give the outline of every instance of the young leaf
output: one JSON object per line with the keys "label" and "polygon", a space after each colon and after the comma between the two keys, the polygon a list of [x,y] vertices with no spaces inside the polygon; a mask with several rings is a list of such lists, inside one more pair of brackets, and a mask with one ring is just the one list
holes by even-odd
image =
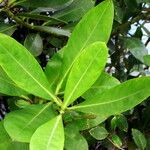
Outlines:
{"label": "young leaf", "polygon": [[143,133],[142,134],[139,130],[135,129],[132,129],[132,135],[135,143],[138,147],[139,148],[142,150],[144,150],[146,148],[146,144],[147,142],[145,137]]}
{"label": "young leaf", "polygon": [[24,46],[30,51],[33,56],[38,56],[42,53],[43,47],[43,42],[41,36],[38,34],[28,34],[24,42]]}
{"label": "young leaf", "polygon": [[105,65],[107,60],[107,48],[104,42],[94,42],[96,43],[92,44],[86,48],[76,60],[72,68],[68,78],[65,90],[64,100],[63,107],[64,108],[74,101],[77,98],[82,95],[85,91],[89,89],[99,76]]}
{"label": "young leaf", "polygon": [[122,142],[119,136],[115,135],[113,135],[112,138],[112,142],[116,147],[120,149],[122,145]]}
{"label": "young leaf", "polygon": [[52,119],[48,122],[39,127],[33,135],[31,139],[30,146],[30,150],[63,150],[64,144],[64,132],[62,120],[62,116],[60,115]]}
{"label": "young leaf", "polygon": [[26,92],[17,86],[8,76],[0,66],[0,93],[12,96],[18,96],[27,95],[27,92]]}
{"label": "young leaf", "polygon": [[96,139],[98,140],[102,140],[106,138],[107,137],[109,133],[107,131],[104,127],[96,126],[98,127],[93,128],[89,131],[91,135],[92,136]]}
{"label": "young leaf", "polygon": [[67,127],[66,125],[65,132],[65,150],[81,150],[79,149],[84,150],[88,150],[88,144],[86,140],[79,132],[78,128],[74,125],[68,125]]}
{"label": "young leaf", "polygon": [[113,117],[111,121],[111,127],[114,131],[117,126],[119,129],[124,131],[127,132],[128,128],[128,123],[126,117],[123,115],[117,115]]}
{"label": "young leaf", "polygon": [[87,47],[89,45],[97,41],[107,42],[109,38],[112,26],[113,21],[113,17],[114,11],[113,4],[112,0],[107,0],[103,2],[96,7],[92,9],[87,13],[76,27],[73,32],[71,36],[65,49],[64,48],[63,64],[62,69],[59,80],[60,80],[58,85],[57,88],[56,92],[57,94],[60,88],[64,80],[68,74],[72,66],[76,59],[79,55],[81,51]]}
{"label": "young leaf", "polygon": [[30,52],[26,50],[26,48],[12,38],[3,34],[0,34],[0,64],[4,70],[13,81],[20,87],[30,93],[43,98],[45,99],[49,99],[53,98],[57,103],[57,99],[56,98],[51,91],[50,86],[39,64],[38,63],[30,53]]}
{"label": "young leaf", "polygon": [[104,72],[103,72],[92,86],[91,88],[90,86],[90,89],[84,93],[82,97],[86,99],[94,99],[92,98],[96,97],[96,95],[99,95],[109,89],[121,83],[115,78]]}
{"label": "young leaf", "polygon": [[4,121],[4,125],[6,130],[12,139],[16,141],[25,142],[30,142],[31,137],[37,128],[49,120],[53,117],[55,116],[54,112],[53,112],[50,104],[45,104],[47,105],[39,105],[27,106],[23,109],[14,111],[9,113],[6,117]]}
{"label": "young leaf", "polygon": [[140,77],[142,78],[133,79],[125,82],[112,88],[96,97],[94,99],[88,100],[78,105],[71,108],[69,109],[74,110],[80,111],[82,112],[95,114],[103,116],[103,117],[120,113],[128,110],[134,107],[140,103],[144,100],[150,95],[150,91],[149,87],[150,83],[150,77]]}

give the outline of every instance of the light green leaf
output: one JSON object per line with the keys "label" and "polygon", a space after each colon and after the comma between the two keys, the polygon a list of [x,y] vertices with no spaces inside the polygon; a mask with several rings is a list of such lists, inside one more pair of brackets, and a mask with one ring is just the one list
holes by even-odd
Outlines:
{"label": "light green leaf", "polygon": [[113,135],[112,138],[112,142],[116,147],[120,149],[122,145],[122,142],[119,136],[115,135]]}
{"label": "light green leaf", "polygon": [[62,116],[60,115],[56,117],[50,120],[50,121],[39,127],[33,135],[31,139],[30,146],[30,150],[63,150],[64,144],[64,132],[62,120]]}
{"label": "light green leaf", "polygon": [[145,55],[144,57],[144,61],[146,65],[150,66],[150,55]]}
{"label": "light green leaf", "polygon": [[68,43],[65,49],[64,48],[63,62],[62,69],[59,80],[60,80],[58,85],[57,88],[56,93],[58,93],[59,89],[60,89],[62,84],[65,80],[65,79],[69,72],[72,66],[77,58],[80,54],[80,52],[84,49],[89,45],[97,41],[107,42],[109,38],[111,32],[113,20],[113,14],[114,10],[113,8],[113,4],[112,0],[107,0],[103,2],[96,7],[90,10],[83,18],[75,28],[69,39]]}
{"label": "light green leaf", "polygon": [[30,51],[33,56],[38,56],[42,53],[43,49],[43,42],[41,37],[38,33],[36,34],[35,34],[31,33],[33,34],[28,34],[24,42],[24,46]]}
{"label": "light green leaf", "polygon": [[90,86],[90,89],[84,93],[82,97],[86,99],[86,100],[88,99],[92,99],[98,95],[99,95],[109,89],[121,83],[115,78],[104,72],[103,72],[92,86],[91,88]]}
{"label": "light green leaf", "polygon": [[136,58],[142,62],[144,62],[144,58],[142,58],[146,55],[148,55],[148,51],[145,46],[141,41],[142,40],[140,40],[136,38],[128,38],[124,39],[125,44],[124,42],[125,47],[129,49],[129,50],[134,56]]}
{"label": "light green leaf", "polygon": [[49,100],[49,99],[53,98],[54,101],[57,102],[57,100],[56,98],[51,91],[50,86],[46,78],[46,77],[37,61],[34,58],[26,48],[12,38],[3,34],[0,34],[0,67],[1,65],[3,69],[14,82],[21,88],[32,94]]}
{"label": "light green leaf", "polygon": [[144,100],[150,95],[150,91],[149,87],[150,83],[150,77],[142,77],[140,78],[132,79],[114,87],[105,92],[91,100],[88,100],[76,106],[69,108],[72,110],[80,111],[82,112],[95,114],[100,115],[103,117],[111,115],[118,114],[122,112],[126,111],[134,107],[140,103]]}
{"label": "light green leaf", "polygon": [[101,73],[106,63],[107,59],[108,52],[105,43],[101,42],[94,42],[96,43],[92,44],[86,48],[76,60],[72,68],[68,78],[65,90],[64,100],[63,107],[64,108],[74,101],[74,100],[80,96],[87,90],[88,90],[97,79]]}
{"label": "light green leaf", "polygon": [[16,25],[13,25],[4,23],[0,23],[0,33],[2,33],[6,34],[10,36],[14,33],[16,29]]}
{"label": "light green leaf", "polygon": [[142,134],[139,130],[135,129],[132,129],[132,135],[135,143],[138,147],[139,148],[142,150],[144,150],[146,147],[147,142],[145,137],[143,133]]}
{"label": "light green leaf", "polygon": [[26,92],[17,86],[8,76],[0,66],[0,93],[12,96],[20,96],[27,95],[27,92]]}
{"label": "light green leaf", "polygon": [[86,140],[79,132],[78,128],[74,125],[68,125],[67,127],[66,125],[65,132],[65,150],[88,150],[88,144]]}
{"label": "light green leaf", "polygon": [[1,121],[0,124],[0,149],[3,150],[29,150],[29,145],[26,143],[21,143],[13,141],[12,140],[9,136],[5,129],[3,125],[3,121]]}
{"label": "light green leaf", "polygon": [[108,135],[109,134],[107,130],[103,127],[98,126],[94,128],[93,128],[89,131],[91,135],[92,136],[96,139],[98,140],[102,140],[106,138]]}
{"label": "light green leaf", "polygon": [[30,142],[31,137],[38,127],[40,126],[49,120],[53,117],[55,116],[55,115],[50,104],[45,104],[47,105],[39,105],[27,106],[23,109],[14,111],[9,113],[6,117],[4,121],[4,125],[6,130],[12,139],[16,141],[23,142]]}

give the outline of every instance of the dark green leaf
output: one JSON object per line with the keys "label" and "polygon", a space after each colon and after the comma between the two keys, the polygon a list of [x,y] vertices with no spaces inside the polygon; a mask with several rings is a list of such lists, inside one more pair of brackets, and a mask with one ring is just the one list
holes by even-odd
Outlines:
{"label": "dark green leaf", "polygon": [[24,42],[24,46],[30,51],[33,56],[38,56],[42,53],[43,49],[43,41],[40,35],[38,34],[28,34]]}

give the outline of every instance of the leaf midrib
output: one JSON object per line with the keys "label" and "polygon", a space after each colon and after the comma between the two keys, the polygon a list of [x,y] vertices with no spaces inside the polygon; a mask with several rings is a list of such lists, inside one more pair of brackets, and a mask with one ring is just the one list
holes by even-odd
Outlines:
{"label": "leaf midrib", "polygon": [[[125,99],[135,95],[142,92],[143,91],[145,91],[145,89],[141,90],[140,90],[134,93],[135,94],[131,94],[127,96],[125,96],[123,97],[113,101],[105,102],[101,103],[93,104],[92,103],[88,105],[85,104],[84,106],[78,106],[70,107],[70,109],[76,109],[85,108],[97,106],[108,104],[114,103]],[[106,101],[107,101],[107,100],[106,99]]]}
{"label": "leaf midrib", "polygon": [[86,69],[83,73],[82,75],[73,89],[71,93],[66,100],[64,104],[64,106],[65,108],[67,104],[74,93],[80,83],[86,74],[89,69],[93,63],[94,63],[95,59],[100,52],[101,51],[98,51],[95,56],[96,57],[92,58],[92,60],[89,64]]}
{"label": "leaf midrib", "polygon": [[[81,47],[80,52],[82,51],[88,42],[92,35],[99,23],[102,17],[110,4],[110,1],[105,8],[99,19],[97,23],[94,27],[92,32],[91,33],[88,37],[83,46]],[[59,90],[60,89],[63,82],[65,78],[70,70],[70,69],[76,60],[79,56],[78,54],[70,65],[70,67],[68,67],[68,69],[64,72],[66,72],[63,76],[58,85],[56,89],[56,94],[58,94]]]}
{"label": "leaf midrib", "polygon": [[61,118],[61,114],[60,117],[59,115],[54,126],[50,134],[50,136],[48,140],[47,148],[45,149],[49,150],[49,146],[51,143],[51,141],[53,137],[55,134],[54,134],[58,126],[59,122]]}
{"label": "leaf midrib", "polygon": [[21,66],[23,65],[19,63],[11,53],[9,53],[9,52],[2,44],[0,45],[4,48],[2,49],[6,49],[5,50],[10,57],[24,70],[37,84],[51,97],[49,98],[53,98],[55,100],[56,99],[54,95],[49,92],[42,84],[39,83],[41,82],[37,82],[39,81],[35,79],[24,67],[25,66]]}

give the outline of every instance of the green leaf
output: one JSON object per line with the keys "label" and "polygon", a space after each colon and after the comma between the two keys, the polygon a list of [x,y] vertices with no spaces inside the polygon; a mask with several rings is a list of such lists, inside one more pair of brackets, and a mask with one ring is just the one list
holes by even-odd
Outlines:
{"label": "green leaf", "polygon": [[79,149],[84,150],[88,150],[88,144],[86,140],[79,132],[78,128],[74,125],[68,125],[67,127],[66,125],[65,132],[65,150],[81,150]]}
{"label": "green leaf", "polygon": [[141,41],[142,40],[140,40],[136,38],[127,38],[124,40],[125,44],[124,42],[125,47],[129,49],[129,50],[135,57],[136,58],[142,62],[144,62],[143,56],[144,57],[146,55],[148,55],[148,52],[145,46]]}
{"label": "green leaf", "polygon": [[106,118],[102,118],[101,116],[97,116],[94,118],[89,118],[91,119],[87,118],[79,118],[75,119],[74,117],[74,121],[72,123],[76,125],[80,131],[89,129],[98,125],[103,122],[108,118],[104,117]]}
{"label": "green leaf", "polygon": [[94,42],[96,43],[92,44],[86,48],[76,60],[72,68],[68,78],[65,90],[64,100],[63,107],[64,108],[74,101],[77,98],[82,95],[85,91],[89,89],[99,76],[105,65],[107,60],[107,48],[104,42]]}
{"label": "green leaf", "polygon": [[79,111],[86,113],[90,113],[100,115],[103,117],[106,117],[110,115],[118,114],[122,112],[126,111],[134,107],[140,103],[144,100],[150,95],[150,91],[149,87],[150,83],[150,77],[140,77],[142,78],[138,78],[127,81],[110,89],[98,96],[93,99],[85,101],[80,104],[76,106],[71,107],[70,110],[74,110]]}
{"label": "green leaf", "polygon": [[2,33],[6,34],[10,36],[14,33],[16,29],[16,25],[13,25],[4,23],[0,23],[0,33]]}
{"label": "green leaf", "polygon": [[122,115],[116,115],[118,116],[114,116],[111,121],[111,127],[114,131],[117,126],[119,129],[124,131],[127,132],[128,128],[128,123],[126,117]]}
{"label": "green leaf", "polygon": [[[74,0],[69,6],[62,10],[55,13],[54,13],[53,17],[66,21],[66,22],[75,21],[79,19],[90,9],[94,6],[94,2],[91,0]],[[85,4],[86,2],[86,6]]]}
{"label": "green leaf", "polygon": [[62,120],[62,116],[60,115],[52,119],[48,122],[39,127],[33,135],[31,139],[30,146],[30,150],[63,150],[64,144],[64,132]]}
{"label": "green leaf", "polygon": [[58,7],[60,7],[62,5],[66,5],[66,3],[70,3],[68,4],[72,3],[73,0],[49,0],[51,1],[47,0],[40,1],[32,0],[23,0],[18,4],[21,5],[31,7],[35,7],[33,8],[38,7],[55,7],[53,8]]}
{"label": "green leaf", "polygon": [[3,150],[29,150],[29,145],[26,143],[21,143],[13,141],[12,140],[9,136],[5,129],[3,125],[3,121],[1,121],[0,124],[0,149]]}
{"label": "green leaf", "polygon": [[34,29],[36,29],[42,32],[45,32],[49,34],[53,34],[57,36],[65,36],[69,37],[71,33],[70,32],[69,30],[65,29],[58,28],[56,27],[42,26],[34,26]]}
{"label": "green leaf", "polygon": [[53,100],[57,102],[57,100],[56,98],[51,91],[50,86],[43,71],[38,63],[26,48],[10,37],[3,34],[0,34],[0,65],[12,80],[21,88],[32,94],[49,100],[49,99],[53,98]]}
{"label": "green leaf", "polygon": [[39,34],[35,34],[31,33],[33,34],[28,34],[24,42],[24,46],[30,51],[33,56],[38,56],[42,53],[43,49],[43,42],[41,36]]}
{"label": "green leaf", "polygon": [[107,0],[103,2],[96,7],[90,10],[83,18],[80,22],[75,28],[69,39],[67,46],[64,49],[63,61],[62,70],[59,79],[60,80],[58,85],[57,88],[56,93],[58,93],[59,89],[60,89],[62,84],[69,72],[72,66],[77,58],[80,54],[80,52],[84,49],[89,45],[97,41],[107,42],[109,38],[111,32],[113,20],[113,14],[114,10],[113,8],[113,4],[111,0]]}
{"label": "green leaf", "polygon": [[55,91],[57,85],[58,79],[59,76],[62,63],[63,49],[61,50],[55,54],[54,55],[47,64],[45,70],[45,75],[46,75],[51,87],[52,87],[53,91]]}
{"label": "green leaf", "polygon": [[119,136],[115,135],[113,135],[112,138],[112,142],[117,148],[121,148],[122,144],[122,142]]}
{"label": "green leaf", "polygon": [[96,139],[98,140],[102,140],[106,138],[107,137],[109,133],[107,131],[104,127],[96,126],[98,127],[93,128],[89,131],[91,135],[92,136]]}
{"label": "green leaf", "polygon": [[145,55],[144,57],[144,61],[146,65],[150,66],[150,55]]}
{"label": "green leaf", "polygon": [[26,92],[17,86],[8,76],[0,66],[0,93],[12,96],[20,96],[27,95],[27,92]]}
{"label": "green leaf", "polygon": [[138,147],[139,148],[142,150],[144,150],[146,148],[146,144],[147,142],[145,137],[143,133],[142,134],[139,130],[135,129],[132,129],[132,135],[135,143]]}
{"label": "green leaf", "polygon": [[84,93],[82,97],[86,99],[92,99],[98,95],[99,95],[109,89],[121,83],[115,78],[104,72],[103,72],[92,86],[91,88],[90,86],[90,89]]}
{"label": "green leaf", "polygon": [[16,141],[25,142],[30,142],[31,137],[38,127],[40,126],[49,120],[53,117],[55,116],[54,112],[53,112],[50,104],[46,104],[48,105],[39,105],[27,106],[23,109],[14,111],[9,113],[6,117],[4,121],[4,125],[6,130],[12,139]]}

